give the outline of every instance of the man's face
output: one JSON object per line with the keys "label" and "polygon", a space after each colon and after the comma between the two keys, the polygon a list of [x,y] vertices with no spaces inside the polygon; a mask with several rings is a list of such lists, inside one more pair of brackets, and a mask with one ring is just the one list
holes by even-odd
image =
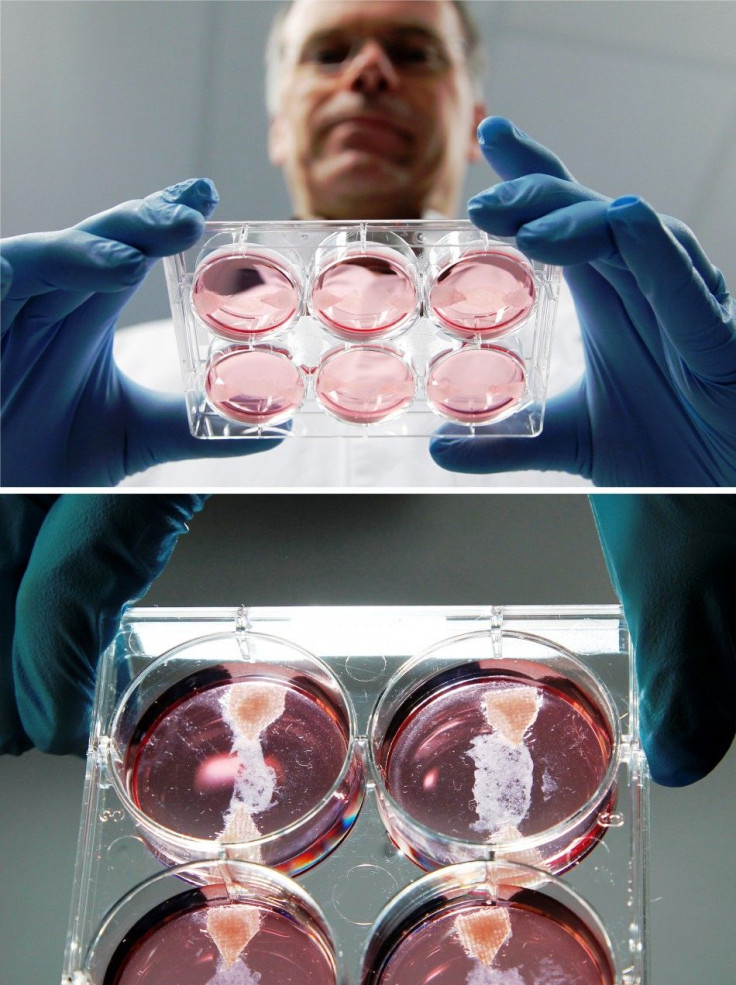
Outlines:
{"label": "man's face", "polygon": [[283,25],[284,56],[279,108],[272,120],[269,141],[271,162],[283,167],[298,217],[352,218],[417,218],[428,208],[453,215],[467,162],[478,155],[475,131],[486,110],[476,101],[465,63],[460,19],[450,0],[296,0]]}

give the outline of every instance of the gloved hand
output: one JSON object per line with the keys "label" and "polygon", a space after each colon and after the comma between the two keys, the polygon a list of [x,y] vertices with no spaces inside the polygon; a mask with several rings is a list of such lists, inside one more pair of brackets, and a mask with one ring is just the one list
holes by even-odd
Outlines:
{"label": "gloved hand", "polygon": [[199,441],[190,435],[183,397],[156,393],[123,376],[112,355],[114,326],[118,315],[157,258],[189,248],[202,235],[204,222],[218,202],[217,192],[209,179],[188,180],[137,201],[127,202],[61,232],[24,235],[2,241],[2,481],[5,486],[106,486],[163,461],[258,452],[273,447],[280,439],[265,439],[255,442]]}
{"label": "gloved hand", "polygon": [[85,754],[98,658],[115,636],[125,604],[143,595],[165,566],[186,523],[202,508],[206,497],[197,495],[106,495],[26,496],[7,494],[0,497],[0,753],[18,754],[34,746],[49,752]]}
{"label": "gloved hand", "polygon": [[689,229],[674,219],[658,216],[641,199],[627,197],[612,201],[576,183],[559,158],[501,118],[488,118],[478,128],[482,153],[504,181],[471,199],[468,211],[473,222],[488,233],[515,237],[519,248],[532,258],[564,266],[581,326],[586,368],[583,378],[569,390],[548,400],[543,433],[532,440],[495,438],[478,442],[463,436],[459,426],[445,426],[432,441],[430,451],[437,464],[452,471],[478,473],[531,469],[568,471],[607,486],[728,486],[736,484],[736,302],[729,296],[721,273],[711,265]]}
{"label": "gloved hand", "polygon": [[659,495],[594,495],[591,500],[608,569],[625,612],[635,650],[640,699],[640,735],[654,780],[664,785],[679,786],[694,782],[711,771],[728,751],[736,732],[736,500],[733,496]]}

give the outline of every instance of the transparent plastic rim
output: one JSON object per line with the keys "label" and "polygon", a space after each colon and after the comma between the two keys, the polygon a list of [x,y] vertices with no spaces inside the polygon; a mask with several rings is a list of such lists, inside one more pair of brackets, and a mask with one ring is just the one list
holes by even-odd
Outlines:
{"label": "transparent plastic rim", "polygon": [[[285,836],[296,833],[317,817],[326,804],[337,796],[348,774],[361,754],[361,746],[357,734],[357,720],[352,700],[340,681],[326,663],[300,646],[275,636],[247,631],[241,635],[235,632],[221,633],[196,638],[171,649],[157,658],[129,684],[121,696],[109,729],[110,740],[108,750],[107,764],[114,788],[129,813],[142,828],[152,832],[164,842],[187,849],[201,856],[211,852],[214,845],[219,845],[222,852],[221,859],[229,859],[232,854],[244,849],[251,851],[270,845]],[[345,704],[348,716],[348,744],[341,771],[330,789],[313,808],[288,825],[258,839],[242,842],[222,842],[218,839],[201,839],[180,833],[157,822],[139,808],[130,797],[115,762],[115,744],[112,738],[128,703],[145,677],[153,674],[167,661],[193,646],[219,640],[240,638],[259,640],[287,647],[318,666],[335,685]],[[365,792],[365,778],[362,779],[361,802]],[[183,868],[192,867],[195,863],[184,863]],[[249,661],[243,658],[242,663],[247,666]],[[242,862],[237,864],[258,864]]]}
{"label": "transparent plastic rim", "polygon": [[[518,855],[564,838],[580,822],[604,802],[606,795],[612,788],[619,764],[621,745],[620,727],[613,699],[603,682],[568,649],[545,638],[521,631],[500,630],[501,637],[519,639],[553,649],[571,661],[584,677],[594,684],[597,692],[592,699],[602,706],[611,729],[612,747],[607,768],[596,790],[577,810],[561,821],[537,834],[523,836],[511,842],[470,841],[451,837],[415,819],[389,792],[374,754],[374,740],[378,717],[384,703],[392,688],[411,670],[434,653],[461,641],[491,638],[493,629],[451,637],[431,647],[409,660],[397,670],[387,682],[372,709],[367,730],[367,761],[371,779],[380,795],[397,815],[404,819],[422,838],[429,839],[449,851],[476,852],[483,849],[491,853],[512,853]],[[493,656],[485,656],[484,660],[493,661]],[[466,864],[486,864],[479,858],[476,863]],[[522,865],[507,859],[508,864]],[[529,659],[529,663],[542,662]]]}

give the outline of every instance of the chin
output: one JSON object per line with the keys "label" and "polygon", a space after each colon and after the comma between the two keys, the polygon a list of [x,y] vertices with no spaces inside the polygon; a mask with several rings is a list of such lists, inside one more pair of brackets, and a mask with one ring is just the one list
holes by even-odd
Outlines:
{"label": "chin", "polygon": [[411,213],[419,214],[422,207],[416,205],[417,182],[409,171],[374,155],[364,153],[359,156],[354,154],[349,161],[342,160],[339,167],[331,168],[329,174],[325,174],[319,184],[324,191],[318,197],[338,207],[342,215],[347,218],[349,213],[354,213],[355,217],[408,218]]}

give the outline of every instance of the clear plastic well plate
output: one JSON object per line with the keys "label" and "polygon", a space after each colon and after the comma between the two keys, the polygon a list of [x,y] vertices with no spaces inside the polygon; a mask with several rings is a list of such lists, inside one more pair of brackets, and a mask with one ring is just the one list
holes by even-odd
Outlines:
{"label": "clear plastic well plate", "polygon": [[100,664],[62,985],[160,985],[162,970],[179,961],[177,985],[302,985],[308,962],[321,985],[520,985],[579,981],[583,985],[646,985],[648,771],[637,737],[637,698],[628,636],[619,607],[488,607],[337,607],[222,609],[131,609]]}
{"label": "clear plastic well plate", "polygon": [[534,436],[542,429],[552,333],[559,291],[561,269],[529,260],[508,240],[490,237],[467,221],[425,220],[408,222],[208,222],[203,239],[188,251],[165,259],[164,268],[177,337],[191,431],[200,438],[257,438],[277,434],[296,436],[429,436],[445,422],[470,435]]}

